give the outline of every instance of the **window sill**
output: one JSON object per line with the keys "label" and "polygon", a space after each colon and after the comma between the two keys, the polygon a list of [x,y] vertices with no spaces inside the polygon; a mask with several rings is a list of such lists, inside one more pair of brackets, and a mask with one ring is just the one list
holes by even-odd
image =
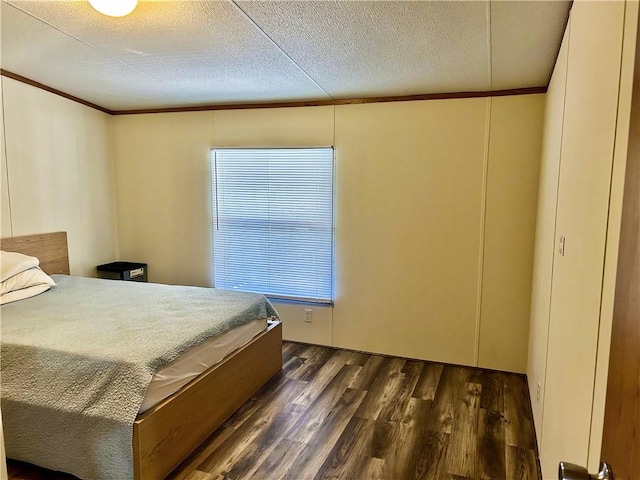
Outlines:
{"label": "window sill", "polygon": [[267,295],[266,296],[271,302],[276,303],[289,304],[296,305],[311,306],[322,307],[333,308],[335,302],[322,302],[309,300],[299,299],[286,299],[278,297],[271,297]]}

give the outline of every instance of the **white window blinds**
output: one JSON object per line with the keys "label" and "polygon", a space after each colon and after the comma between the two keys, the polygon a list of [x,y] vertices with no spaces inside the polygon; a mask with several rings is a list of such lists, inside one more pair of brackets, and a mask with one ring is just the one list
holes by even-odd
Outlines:
{"label": "white window blinds", "polygon": [[216,288],[258,292],[271,297],[328,303],[332,301],[333,268],[333,148],[297,148],[293,149],[215,149],[211,151],[213,206],[214,282]]}

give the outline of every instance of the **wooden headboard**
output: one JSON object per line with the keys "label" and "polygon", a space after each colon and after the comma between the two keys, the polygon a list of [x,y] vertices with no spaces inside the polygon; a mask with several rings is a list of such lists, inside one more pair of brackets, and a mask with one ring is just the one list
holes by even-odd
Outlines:
{"label": "wooden headboard", "polygon": [[67,236],[66,232],[49,233],[17,237],[0,239],[0,250],[16,252],[36,257],[40,260],[40,268],[48,274],[70,274],[69,265],[67,240]]}

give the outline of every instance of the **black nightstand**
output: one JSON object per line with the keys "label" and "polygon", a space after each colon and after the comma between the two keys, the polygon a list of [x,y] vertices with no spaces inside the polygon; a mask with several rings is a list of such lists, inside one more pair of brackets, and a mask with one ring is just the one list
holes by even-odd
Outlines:
{"label": "black nightstand", "polygon": [[147,282],[147,264],[143,263],[127,262],[119,261],[97,266],[97,270],[99,278],[128,281]]}

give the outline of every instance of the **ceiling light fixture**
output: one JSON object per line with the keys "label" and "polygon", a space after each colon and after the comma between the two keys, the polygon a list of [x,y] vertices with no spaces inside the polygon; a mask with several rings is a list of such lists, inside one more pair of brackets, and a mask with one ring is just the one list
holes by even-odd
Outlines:
{"label": "ceiling light fixture", "polygon": [[105,15],[116,17],[121,17],[129,14],[137,7],[138,0],[88,0],[92,7],[99,12]]}

